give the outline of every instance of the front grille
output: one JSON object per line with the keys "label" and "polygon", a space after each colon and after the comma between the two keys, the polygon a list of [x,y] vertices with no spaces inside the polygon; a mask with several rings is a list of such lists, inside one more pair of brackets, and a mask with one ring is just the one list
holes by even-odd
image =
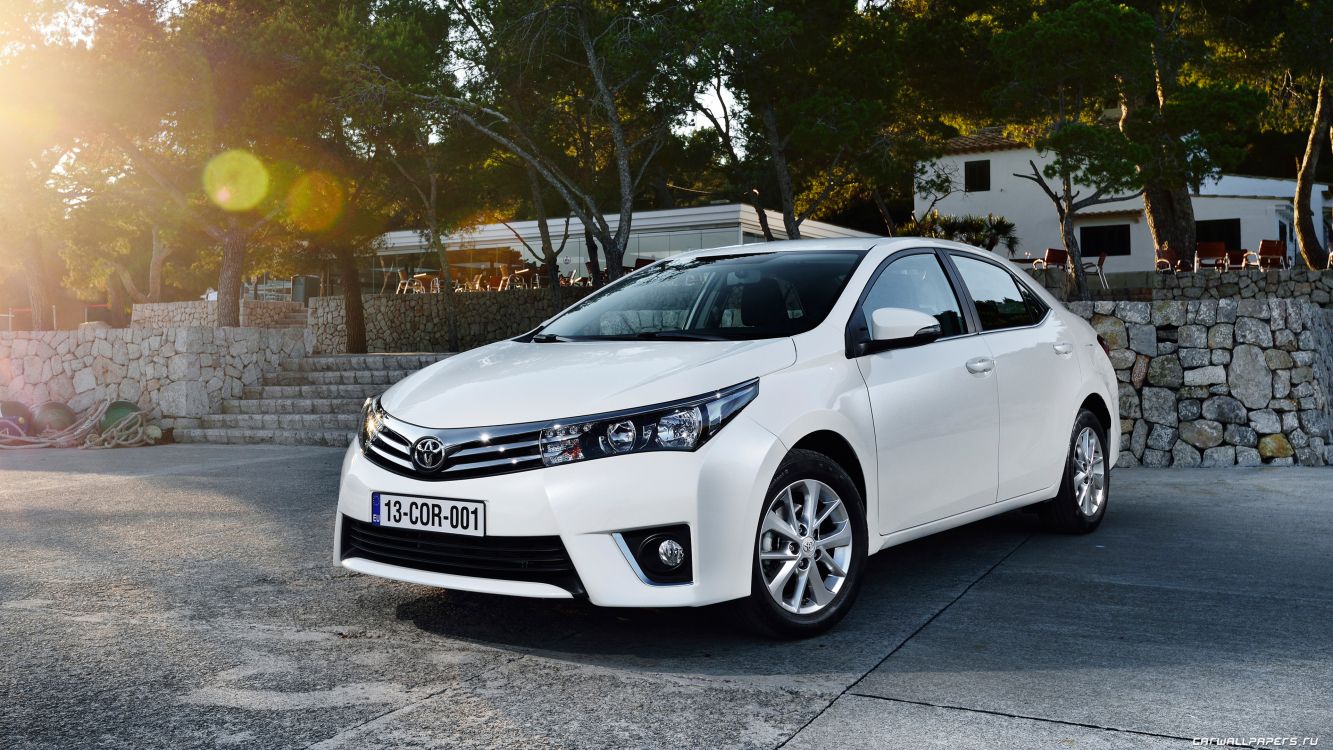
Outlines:
{"label": "front grille", "polygon": [[575,595],[582,595],[583,589],[571,561],[559,536],[521,537],[472,537],[452,534],[377,526],[344,515],[342,527],[342,559],[357,558],[418,570],[480,578],[545,583],[560,587]]}
{"label": "front grille", "polygon": [[[360,439],[364,455],[371,461],[381,467],[405,476],[428,481],[444,481],[489,476],[542,467],[540,445],[541,427],[534,425],[513,425],[484,429],[427,429],[399,421],[379,410],[370,421],[374,427],[368,430],[364,425]],[[437,437],[446,446],[447,456],[444,466],[436,472],[424,472],[417,469],[411,458],[413,442],[425,436]]]}

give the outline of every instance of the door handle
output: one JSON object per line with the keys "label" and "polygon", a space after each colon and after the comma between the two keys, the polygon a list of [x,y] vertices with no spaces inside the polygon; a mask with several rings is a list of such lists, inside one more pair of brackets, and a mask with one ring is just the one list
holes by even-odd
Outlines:
{"label": "door handle", "polygon": [[994,368],[994,360],[989,357],[977,357],[967,361],[965,365],[969,372],[976,374],[985,374],[991,372]]}
{"label": "door handle", "polygon": [[1058,355],[1065,356],[1069,356],[1073,351],[1073,345],[1066,342],[1058,342],[1052,345],[1054,350]]}

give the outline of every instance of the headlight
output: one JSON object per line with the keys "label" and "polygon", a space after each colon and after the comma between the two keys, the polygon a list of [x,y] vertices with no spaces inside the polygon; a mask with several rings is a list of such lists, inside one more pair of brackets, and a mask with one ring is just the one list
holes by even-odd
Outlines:
{"label": "headlight", "polygon": [[543,465],[552,466],[595,458],[645,451],[693,451],[707,441],[758,394],[758,380],[749,382],[695,398],[597,417],[568,424],[554,425],[542,431],[540,441]]}
{"label": "headlight", "polygon": [[378,431],[382,421],[382,412],[378,404],[378,399],[369,396],[364,402],[361,411],[361,417],[358,429],[358,438],[360,446],[364,449]]}

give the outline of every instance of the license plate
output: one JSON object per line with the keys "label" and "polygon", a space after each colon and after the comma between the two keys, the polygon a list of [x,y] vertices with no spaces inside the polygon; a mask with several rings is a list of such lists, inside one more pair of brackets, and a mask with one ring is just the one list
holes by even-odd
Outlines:
{"label": "license plate", "polygon": [[377,493],[372,493],[371,504],[371,525],[476,536],[485,536],[485,507],[483,502],[453,500]]}

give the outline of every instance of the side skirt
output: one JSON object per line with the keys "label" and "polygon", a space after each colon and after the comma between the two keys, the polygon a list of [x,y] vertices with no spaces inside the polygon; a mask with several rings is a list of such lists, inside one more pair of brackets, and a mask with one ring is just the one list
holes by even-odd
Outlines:
{"label": "side skirt", "polygon": [[1057,493],[1058,483],[1051,487],[985,506],[879,537],[879,545],[876,552],[929,535],[1050,499]]}

